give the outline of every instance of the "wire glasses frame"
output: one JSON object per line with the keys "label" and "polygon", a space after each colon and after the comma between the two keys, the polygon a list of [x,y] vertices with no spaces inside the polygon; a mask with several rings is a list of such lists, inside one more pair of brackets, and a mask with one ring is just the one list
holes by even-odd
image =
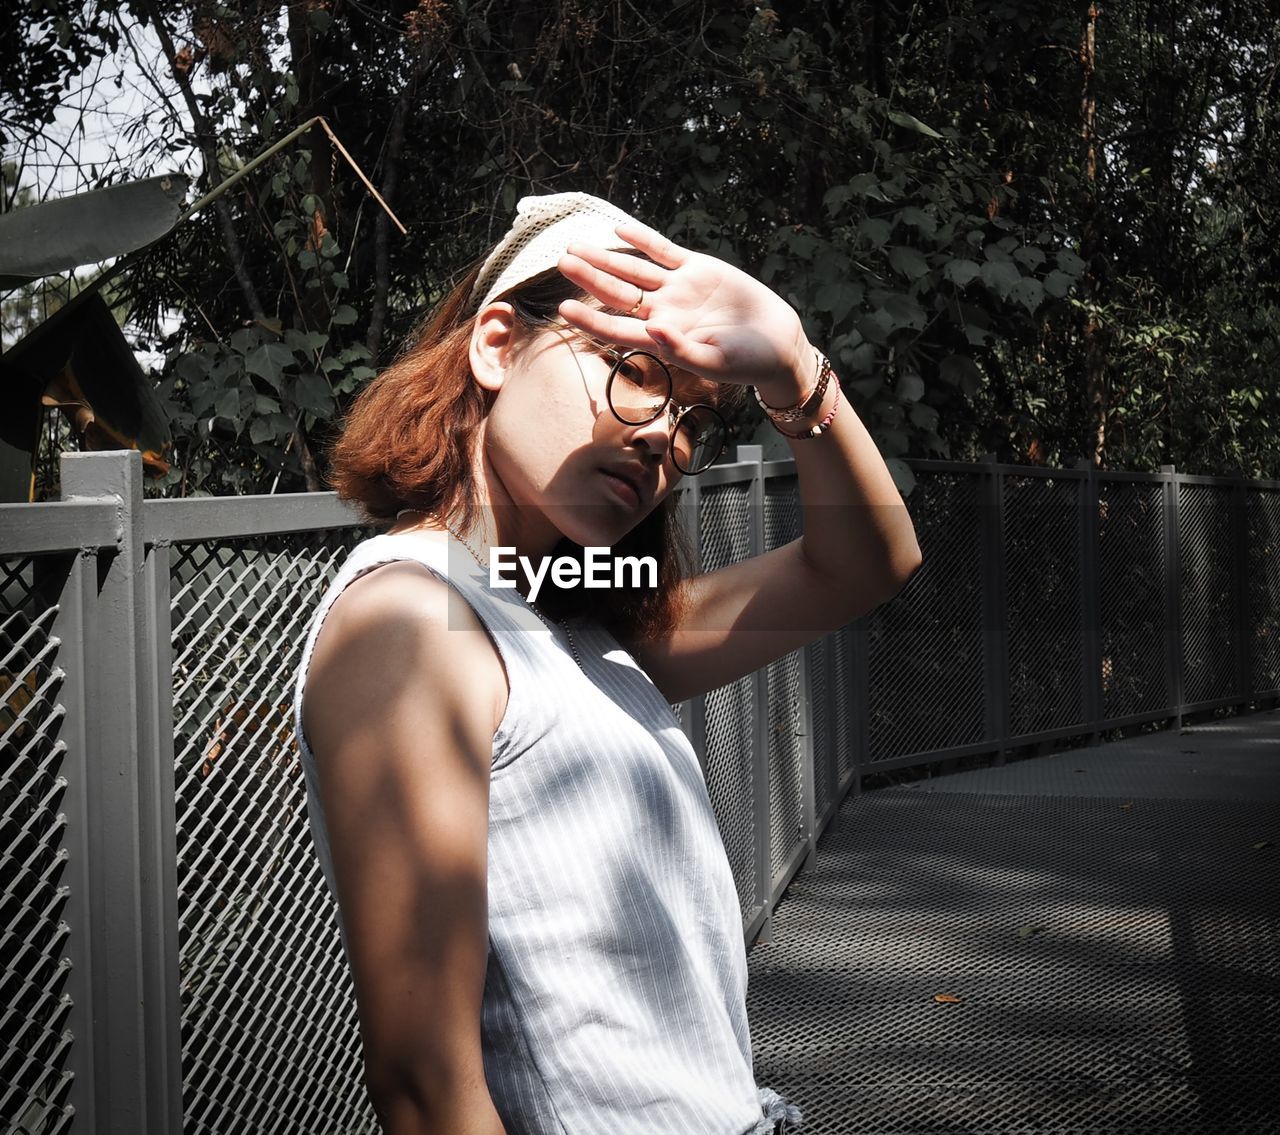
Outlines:
{"label": "wire glasses frame", "polygon": [[617,355],[612,364],[606,386],[606,400],[615,418],[627,425],[643,425],[655,421],[666,412],[670,417],[670,448],[674,465],[684,475],[698,475],[711,466],[722,453],[727,437],[727,426],[723,417],[714,407],[703,403],[683,405],[673,401],[673,381],[669,370],[662,360],[644,351],[633,350]]}

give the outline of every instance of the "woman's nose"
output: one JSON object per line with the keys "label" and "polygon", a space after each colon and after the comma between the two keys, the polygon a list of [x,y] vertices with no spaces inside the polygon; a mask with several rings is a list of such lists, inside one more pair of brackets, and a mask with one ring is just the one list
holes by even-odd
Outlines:
{"label": "woman's nose", "polygon": [[659,463],[664,460],[670,447],[673,422],[669,412],[665,411],[651,422],[630,427],[630,440],[651,452]]}

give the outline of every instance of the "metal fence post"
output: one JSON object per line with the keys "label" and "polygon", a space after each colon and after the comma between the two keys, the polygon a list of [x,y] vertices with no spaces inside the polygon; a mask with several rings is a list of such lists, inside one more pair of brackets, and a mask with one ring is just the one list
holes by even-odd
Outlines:
{"label": "metal fence post", "polygon": [[[771,934],[772,911],[770,896],[772,888],[771,849],[768,689],[768,667],[762,667],[754,673],[752,686],[755,758],[753,770],[753,814],[755,843],[756,891],[764,908],[764,919],[756,940],[767,943]],[[738,445],[736,453],[737,461],[752,463],[749,503],[751,523],[749,556],[760,556],[765,550],[764,510],[765,506],[764,461],[763,447],[758,445]]]}
{"label": "metal fence post", "polygon": [[154,599],[148,600],[142,509],[142,466],[137,451],[63,454],[61,476],[63,499],[116,498],[120,511],[120,546],[97,557],[95,572],[82,572],[83,705],[88,715],[83,793],[88,965],[92,996],[94,1131],[124,1135],[171,1135],[182,1127],[174,794],[169,676],[155,644],[168,641],[168,610],[160,628]]}
{"label": "metal fence post", "polygon": [[1231,516],[1233,613],[1236,635],[1236,659],[1238,699],[1242,708],[1253,699],[1252,680],[1252,640],[1253,632],[1250,615],[1248,563],[1249,557],[1247,505],[1247,484],[1242,474],[1231,486],[1230,500]]}
{"label": "metal fence post", "polygon": [[1102,681],[1102,624],[1099,550],[1101,519],[1101,503],[1097,472],[1089,458],[1081,458],[1077,467],[1086,470],[1080,487],[1079,525],[1081,581],[1081,605],[1083,660],[1083,707],[1090,734],[1090,745],[1099,744],[1104,714],[1104,695]]}
{"label": "metal fence post", "polygon": [[815,707],[813,703],[813,688],[810,671],[811,651],[805,647],[798,651],[798,695],[800,703],[798,717],[801,751],[801,804],[804,842],[807,850],[798,871],[807,870],[815,861],[818,835],[818,819],[816,807],[816,759],[814,743],[815,721]]}
{"label": "metal fence post", "polygon": [[[679,490],[680,495],[679,514],[682,520],[684,537],[689,557],[688,569],[693,575],[703,571],[702,526],[700,522],[702,495],[698,477],[685,478]],[[705,776],[707,769],[706,736],[706,695],[698,694],[682,703],[680,714],[681,724],[693,747]]]}
{"label": "metal fence post", "polygon": [[1003,523],[1003,475],[996,466],[994,454],[982,457],[984,468],[978,487],[980,537],[982,552],[985,729],[996,753],[996,763],[1002,763],[1009,736],[1009,673],[1005,584],[1005,557]]}
{"label": "metal fence post", "polygon": [[871,682],[869,653],[870,621],[872,617],[869,613],[856,620],[849,629],[850,641],[850,680],[852,688],[850,693],[852,717],[851,742],[854,747],[850,791],[856,796],[862,792],[862,777],[871,764],[871,728],[870,718]]}
{"label": "metal fence post", "polygon": [[1176,467],[1170,464],[1159,467],[1164,489],[1164,523],[1166,614],[1166,626],[1168,634],[1167,679],[1174,727],[1180,729],[1183,721],[1184,697],[1183,668],[1183,644],[1181,610],[1181,565],[1178,486]]}

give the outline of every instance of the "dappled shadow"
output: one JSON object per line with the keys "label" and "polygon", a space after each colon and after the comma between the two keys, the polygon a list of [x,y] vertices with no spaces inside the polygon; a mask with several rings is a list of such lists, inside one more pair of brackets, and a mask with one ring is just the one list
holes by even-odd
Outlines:
{"label": "dappled shadow", "polygon": [[[1280,793],[1268,775],[1258,777],[1253,798],[1191,799],[1185,785],[1161,799],[1152,774],[1153,795],[1126,797],[890,789],[848,799],[838,828],[822,840],[815,868],[797,879],[775,915],[773,941],[752,951],[749,1004],[759,1077],[804,1107],[812,1132],[1181,1132],[1261,1132],[1280,1128],[1275,1052],[1280,1033],[1280,872],[1271,843],[1280,844]],[[1280,745],[1249,747],[1259,762],[1280,761]],[[1183,738],[1184,747],[1207,749],[1218,737]]]}

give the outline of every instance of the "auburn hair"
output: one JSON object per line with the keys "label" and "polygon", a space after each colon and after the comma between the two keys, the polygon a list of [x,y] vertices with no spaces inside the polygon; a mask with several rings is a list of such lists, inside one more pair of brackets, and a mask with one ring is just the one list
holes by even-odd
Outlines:
{"label": "auburn hair", "polygon": [[[473,320],[469,299],[480,270],[478,263],[411,335],[397,357],[355,399],[331,453],[330,481],[341,497],[358,505],[371,522],[388,524],[405,508],[432,515],[453,529],[465,531],[473,525],[481,509],[473,462],[477,433],[495,397],[474,381],[468,359]],[[619,638],[641,642],[661,638],[674,629],[681,615],[689,559],[672,496],[667,498],[613,546],[616,556],[652,556],[658,564],[658,588],[556,589],[549,576],[540,593],[539,605],[555,618],[586,616],[598,619]],[[586,299],[584,292],[553,268],[501,297],[512,305],[517,326],[529,334],[563,324],[557,310],[564,299]],[[555,549],[555,555],[581,556],[582,548],[565,538]],[[714,396],[718,401],[734,398],[722,385]]]}

